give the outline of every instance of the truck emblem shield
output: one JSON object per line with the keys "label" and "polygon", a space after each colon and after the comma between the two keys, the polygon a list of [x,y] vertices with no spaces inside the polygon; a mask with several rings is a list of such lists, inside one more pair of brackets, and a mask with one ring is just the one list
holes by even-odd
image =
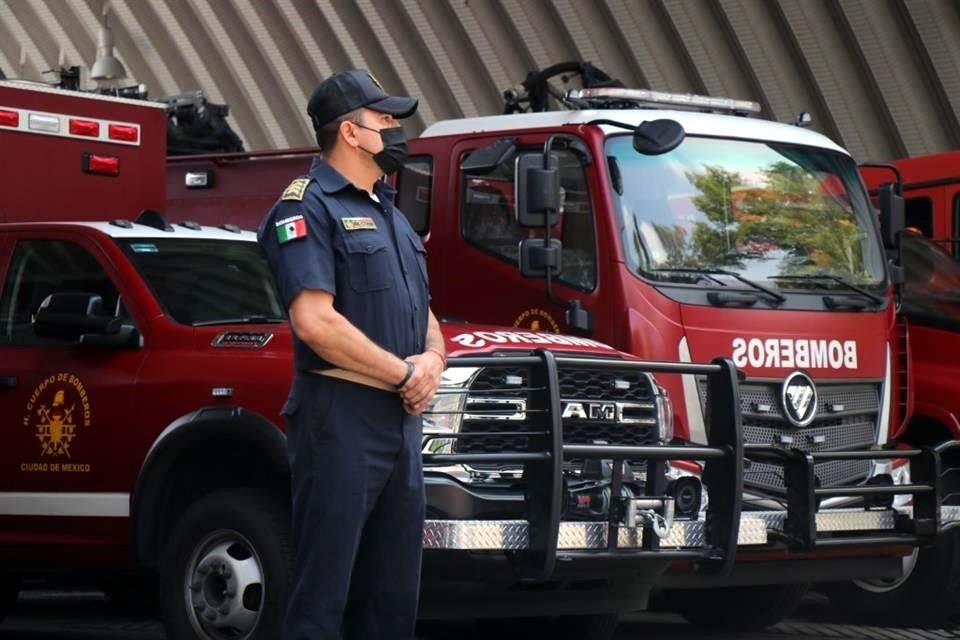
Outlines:
{"label": "truck emblem shield", "polygon": [[785,416],[790,423],[796,427],[806,427],[815,419],[818,402],[816,388],[812,379],[803,372],[794,372],[787,377],[783,384],[782,391],[782,403]]}
{"label": "truck emblem shield", "polygon": [[64,372],[52,375],[41,381],[28,400],[23,425],[33,430],[41,448],[41,456],[60,457],[71,458],[70,448],[81,427],[89,427],[91,423],[90,402],[84,385],[76,375]]}
{"label": "truck emblem shield", "polygon": [[230,331],[220,334],[213,339],[211,346],[218,347],[261,348],[266,346],[274,336],[274,333]]}

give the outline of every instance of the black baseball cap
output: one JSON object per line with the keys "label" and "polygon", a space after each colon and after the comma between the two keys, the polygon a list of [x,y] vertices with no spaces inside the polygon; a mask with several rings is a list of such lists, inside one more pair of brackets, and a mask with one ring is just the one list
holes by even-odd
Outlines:
{"label": "black baseball cap", "polygon": [[315,129],[319,129],[326,124],[345,114],[362,107],[388,114],[400,119],[411,116],[417,110],[418,100],[404,96],[389,96],[372,74],[365,70],[350,70],[336,73],[321,82],[315,89],[308,102],[307,110]]}

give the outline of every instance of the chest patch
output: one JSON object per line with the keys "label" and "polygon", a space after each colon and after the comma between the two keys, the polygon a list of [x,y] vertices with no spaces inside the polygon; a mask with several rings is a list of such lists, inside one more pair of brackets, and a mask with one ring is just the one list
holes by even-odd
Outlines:
{"label": "chest patch", "polygon": [[345,217],[340,219],[346,231],[369,230],[376,230],[377,228],[373,219],[369,217]]}

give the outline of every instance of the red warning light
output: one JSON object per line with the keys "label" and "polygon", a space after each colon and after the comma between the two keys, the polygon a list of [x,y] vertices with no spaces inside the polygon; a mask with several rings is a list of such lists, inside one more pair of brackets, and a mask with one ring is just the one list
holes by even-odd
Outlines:
{"label": "red warning light", "polygon": [[83,171],[87,173],[110,176],[119,176],[119,158],[110,156],[103,156],[87,153],[83,154]]}
{"label": "red warning light", "polygon": [[98,122],[94,121],[75,119],[70,119],[69,124],[69,130],[70,134],[74,135],[90,137],[99,137],[100,133],[100,126]]}
{"label": "red warning light", "polygon": [[108,137],[112,140],[117,140],[131,142],[138,142],[139,138],[139,129],[135,126],[114,124],[110,124],[108,128]]}
{"label": "red warning light", "polygon": [[0,126],[13,127],[19,127],[19,113],[15,111],[0,109]]}

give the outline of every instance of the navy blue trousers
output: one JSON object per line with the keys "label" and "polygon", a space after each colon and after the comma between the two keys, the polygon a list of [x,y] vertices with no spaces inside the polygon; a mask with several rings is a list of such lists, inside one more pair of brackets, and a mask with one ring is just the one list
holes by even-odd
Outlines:
{"label": "navy blue trousers", "polygon": [[307,373],[298,373],[283,412],[287,419],[288,450],[292,480],[292,513],[293,577],[283,640],[412,640],[419,592],[425,498],[421,455],[422,419],[405,414],[399,395],[348,382]]}

